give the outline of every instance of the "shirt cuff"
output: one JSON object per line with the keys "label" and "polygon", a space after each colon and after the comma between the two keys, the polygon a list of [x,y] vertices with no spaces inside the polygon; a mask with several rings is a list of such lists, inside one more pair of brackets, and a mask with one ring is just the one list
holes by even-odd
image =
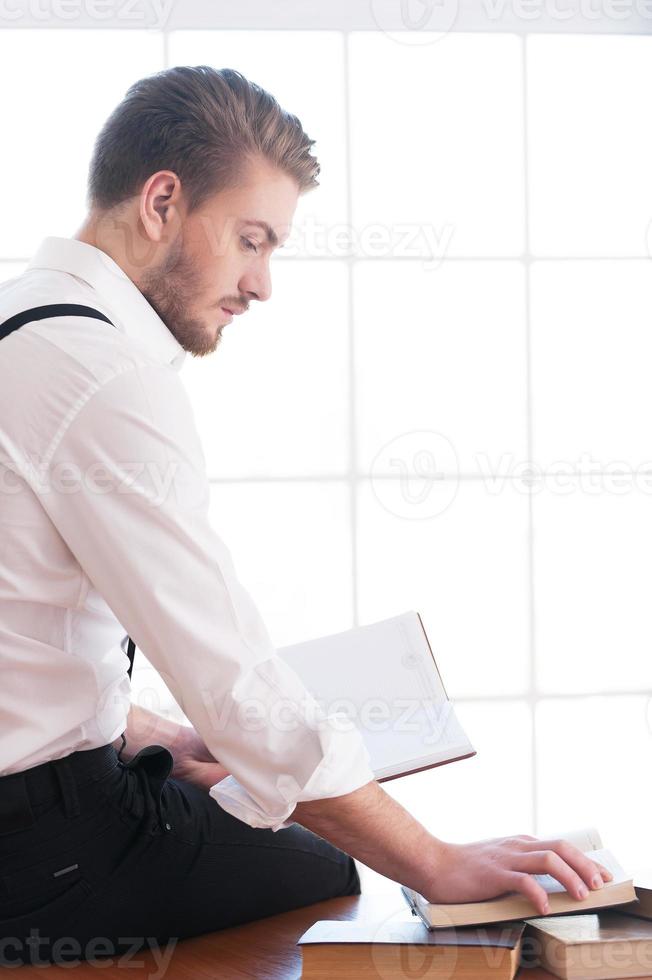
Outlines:
{"label": "shirt cuff", "polygon": [[275,831],[289,827],[295,822],[288,819],[297,803],[340,796],[349,793],[374,780],[375,776],[371,768],[369,754],[358,729],[344,731],[328,726],[320,731],[324,756],[302,788],[291,774],[279,774],[276,783],[278,793],[284,800],[286,804],[275,812],[263,808],[233,776],[229,775],[209,789],[209,793],[224,810],[253,828],[266,828]]}

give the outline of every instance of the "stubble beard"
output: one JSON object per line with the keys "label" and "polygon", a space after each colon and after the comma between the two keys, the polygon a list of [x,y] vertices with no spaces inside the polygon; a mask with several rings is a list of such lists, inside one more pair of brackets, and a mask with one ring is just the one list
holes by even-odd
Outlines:
{"label": "stubble beard", "polygon": [[161,265],[146,270],[139,285],[140,291],[185,351],[196,357],[203,357],[215,351],[221,339],[222,327],[215,329],[189,313],[197,296],[201,294],[201,277],[192,259],[183,248],[182,236],[180,234]]}

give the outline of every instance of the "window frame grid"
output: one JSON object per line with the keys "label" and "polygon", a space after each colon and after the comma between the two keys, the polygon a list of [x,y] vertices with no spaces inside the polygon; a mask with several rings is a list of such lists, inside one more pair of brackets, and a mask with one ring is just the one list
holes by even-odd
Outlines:
{"label": "window frame grid", "polygon": [[[539,257],[532,254],[530,235],[530,195],[528,146],[529,129],[527,39],[530,33],[576,33],[595,34],[652,33],[652,24],[595,21],[589,30],[574,20],[561,29],[544,20],[534,24],[512,24],[498,28],[486,24],[474,28],[467,15],[456,31],[517,33],[521,47],[522,90],[524,254],[520,255],[489,256],[483,255],[445,257],[441,262],[514,261],[522,263],[524,274],[525,304],[526,443],[527,458],[533,460],[532,349],[531,326],[531,268],[533,263],[624,261],[640,260],[643,256],[583,256],[558,255]],[[346,255],[298,255],[281,261],[346,261],[348,294],[346,310],[348,343],[349,417],[349,469],[347,475],[326,473],[301,476],[248,476],[210,477],[209,484],[250,483],[334,482],[348,484],[351,553],[352,626],[360,626],[358,594],[358,486],[371,477],[357,469],[356,399],[354,329],[354,270],[357,262],[422,261],[421,257],[386,255],[370,259],[351,252]],[[455,699],[458,704],[520,703],[527,706],[530,721],[532,797],[530,801],[536,835],[539,818],[536,708],[541,701],[579,699],[585,697],[627,698],[645,696],[644,689],[544,693],[538,689],[536,677],[536,592],[534,526],[534,492],[528,492],[527,543],[528,591],[528,688],[523,694],[461,696]],[[360,8],[348,1],[347,7],[333,4],[326,23],[307,25],[297,3],[295,30],[335,30],[343,35],[344,48],[345,134],[346,195],[345,212],[347,226],[353,228],[353,202],[351,154],[352,130],[350,90],[350,39],[358,30],[371,30],[375,25],[361,21]],[[232,23],[206,26],[197,10],[184,15],[185,23],[169,25],[161,29],[163,68],[170,67],[169,42],[172,31],[194,30],[204,26],[210,30],[241,30],[254,27],[251,12]],[[256,30],[291,30],[289,26],[279,24],[280,17],[274,14],[275,25],[268,27],[269,7],[261,8]],[[109,20],[104,24],[64,23],[61,27],[99,30],[117,26]],[[29,262],[29,257],[0,256],[0,274],[4,265]],[[484,477],[464,472],[457,477],[461,482]],[[20,28],[43,27],[43,21],[33,25],[22,22]],[[516,481],[519,477],[508,475],[504,479]],[[12,29],[11,22],[4,29]]]}

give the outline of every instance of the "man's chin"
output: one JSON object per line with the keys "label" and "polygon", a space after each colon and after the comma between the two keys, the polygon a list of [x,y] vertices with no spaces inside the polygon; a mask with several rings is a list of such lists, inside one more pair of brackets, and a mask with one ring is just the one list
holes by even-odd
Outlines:
{"label": "man's chin", "polygon": [[223,326],[217,326],[214,330],[214,338],[212,343],[209,347],[207,344],[199,344],[195,343],[185,347],[185,349],[195,357],[204,357],[214,352],[219,345],[222,339]]}
{"label": "man's chin", "polygon": [[221,340],[223,325],[216,324],[214,320],[209,324],[198,319],[181,321],[178,317],[174,322],[171,317],[166,325],[185,351],[195,357],[205,356],[213,352]]}

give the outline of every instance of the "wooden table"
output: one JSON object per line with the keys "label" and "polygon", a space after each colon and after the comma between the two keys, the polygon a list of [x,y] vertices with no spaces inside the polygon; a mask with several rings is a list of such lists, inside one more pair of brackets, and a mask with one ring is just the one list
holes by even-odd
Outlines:
{"label": "wooden table", "polygon": [[[185,940],[176,945],[168,962],[164,957],[165,948],[157,960],[150,952],[136,954],[131,962],[119,965],[119,958],[114,958],[114,965],[88,964],[42,967],[28,966],[18,967],[17,980],[41,980],[49,972],[66,971],[75,980],[125,980],[125,968],[129,968],[129,977],[156,976],[164,980],[298,980],[301,974],[301,952],[295,941],[318,919],[339,919],[368,918],[379,924],[389,918],[410,913],[398,893],[395,900],[392,896],[364,895],[330,900],[240,926]],[[518,980],[551,980],[551,974],[541,969],[520,969]]]}

